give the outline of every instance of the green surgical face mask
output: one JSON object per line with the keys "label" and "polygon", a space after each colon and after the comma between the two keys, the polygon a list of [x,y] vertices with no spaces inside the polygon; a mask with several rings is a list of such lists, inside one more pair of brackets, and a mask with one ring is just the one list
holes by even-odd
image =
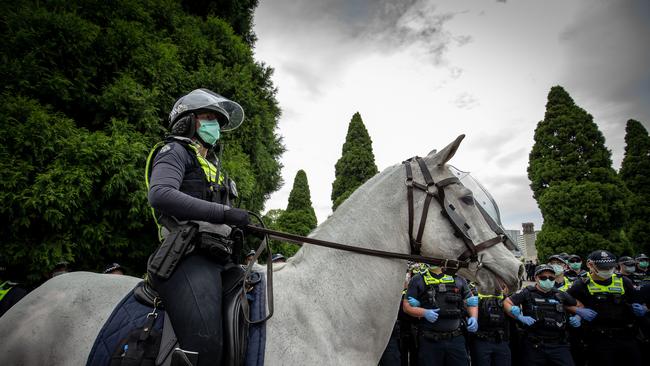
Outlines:
{"label": "green surgical face mask", "polygon": [[575,263],[571,263],[569,264],[572,270],[577,271],[581,269],[582,264],[581,262],[577,262]]}
{"label": "green surgical face mask", "polygon": [[213,147],[220,136],[220,126],[218,120],[214,120],[200,120],[200,126],[197,131],[198,135],[203,141]]}
{"label": "green surgical face mask", "polygon": [[555,283],[553,280],[547,279],[549,280],[540,280],[539,283],[540,287],[543,289],[548,291],[549,290],[553,288]]}
{"label": "green surgical face mask", "polygon": [[640,268],[644,269],[648,268],[649,262],[647,261],[640,261],[638,264]]}
{"label": "green surgical face mask", "polygon": [[550,266],[554,269],[555,275],[559,275],[563,273],[563,267],[561,265],[557,264],[553,264]]}

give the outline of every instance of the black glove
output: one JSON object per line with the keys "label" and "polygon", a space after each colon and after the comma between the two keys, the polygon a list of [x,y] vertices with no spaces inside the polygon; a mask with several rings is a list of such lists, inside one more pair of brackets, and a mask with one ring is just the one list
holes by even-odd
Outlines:
{"label": "black glove", "polygon": [[224,207],[224,223],[229,225],[238,226],[242,227],[247,225],[250,223],[250,219],[248,211],[242,209],[229,207]]}

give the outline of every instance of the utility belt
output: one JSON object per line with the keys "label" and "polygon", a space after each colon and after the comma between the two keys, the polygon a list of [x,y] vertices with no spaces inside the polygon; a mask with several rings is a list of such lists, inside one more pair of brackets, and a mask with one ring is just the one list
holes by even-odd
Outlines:
{"label": "utility belt", "polygon": [[625,328],[612,328],[596,327],[592,327],[585,329],[586,333],[586,338],[591,340],[592,339],[605,337],[606,338],[632,338],[636,337],[636,327],[632,326]]}
{"label": "utility belt", "polygon": [[463,332],[460,328],[456,330],[448,332],[437,332],[432,330],[424,329],[419,328],[419,335],[428,340],[437,341],[447,340],[463,334]]}
{"label": "utility belt", "polygon": [[564,344],[568,343],[568,338],[566,333],[560,335],[554,336],[544,336],[527,333],[525,333],[524,338],[527,341],[535,345],[542,344]]}
{"label": "utility belt", "polygon": [[509,340],[507,333],[503,330],[484,330],[482,331],[480,330],[474,334],[477,339],[494,343],[498,343]]}
{"label": "utility belt", "polygon": [[162,279],[168,279],[175,270],[181,259],[193,252],[202,254],[224,264],[232,258],[235,251],[240,250],[242,236],[240,231],[231,231],[230,227],[202,222],[191,221],[180,223],[172,217],[163,216],[159,220],[169,232],[165,237],[162,243],[150,257],[148,263],[147,270],[149,274],[154,275]]}

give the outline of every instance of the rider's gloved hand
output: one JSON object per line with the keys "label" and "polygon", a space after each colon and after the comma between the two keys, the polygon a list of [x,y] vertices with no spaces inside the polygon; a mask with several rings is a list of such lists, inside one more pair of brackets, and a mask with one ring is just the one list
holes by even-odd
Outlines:
{"label": "rider's gloved hand", "polygon": [[471,296],[466,299],[466,303],[468,307],[477,307],[479,302],[479,297],[477,296]]}
{"label": "rider's gloved hand", "polygon": [[441,309],[437,308],[439,309],[427,309],[424,314],[425,319],[430,322],[433,323],[437,321],[439,316],[438,311]]}
{"label": "rider's gloved hand", "polygon": [[583,319],[590,322],[591,321],[599,314],[597,312],[591,309],[587,308],[577,308],[576,310],[576,314],[580,316]]}
{"label": "rider's gloved hand", "polygon": [[512,306],[510,310],[510,312],[516,319],[520,314],[521,316],[521,310],[519,306]]}
{"label": "rider's gloved hand", "polygon": [[478,329],[478,322],[476,318],[472,317],[471,316],[468,320],[467,325],[467,331],[471,333],[475,333]]}
{"label": "rider's gloved hand", "polygon": [[411,307],[420,307],[421,305],[420,301],[412,297],[408,297],[407,301]]}
{"label": "rider's gloved hand", "polygon": [[248,211],[242,209],[224,206],[224,223],[229,225],[238,226],[247,226],[250,222],[250,217]]}
{"label": "rider's gloved hand", "polygon": [[521,315],[517,316],[517,320],[528,326],[529,326],[533,325],[536,321],[535,319],[529,316],[525,316],[520,314]]}

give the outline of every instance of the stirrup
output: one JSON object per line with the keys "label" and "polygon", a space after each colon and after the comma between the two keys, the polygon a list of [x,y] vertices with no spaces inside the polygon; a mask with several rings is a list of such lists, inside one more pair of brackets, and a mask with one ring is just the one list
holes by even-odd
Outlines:
{"label": "stirrup", "polygon": [[171,359],[171,366],[197,366],[198,362],[198,352],[189,351],[178,348],[175,348],[172,354]]}

